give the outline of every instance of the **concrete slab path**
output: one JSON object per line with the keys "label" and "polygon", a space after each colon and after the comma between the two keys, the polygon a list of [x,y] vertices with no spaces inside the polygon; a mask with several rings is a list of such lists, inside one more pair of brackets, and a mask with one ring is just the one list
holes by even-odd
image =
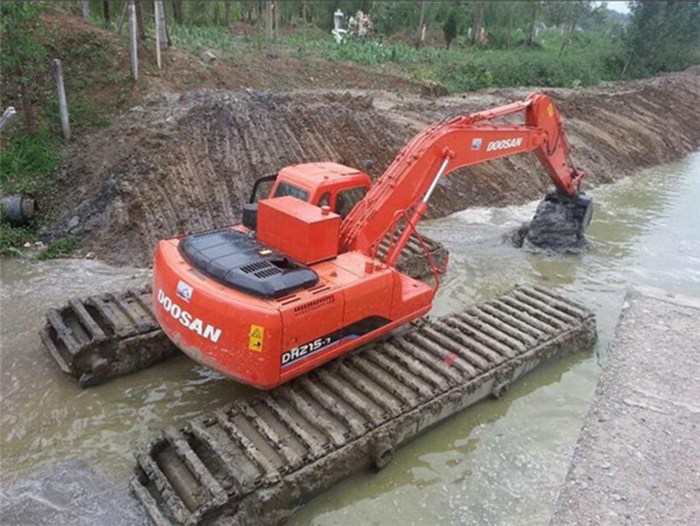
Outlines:
{"label": "concrete slab path", "polygon": [[595,393],[593,404],[585,421],[565,484],[557,503],[551,525],[671,525],[700,525],[700,300],[689,298],[674,298],[658,292],[636,291],[629,294]]}

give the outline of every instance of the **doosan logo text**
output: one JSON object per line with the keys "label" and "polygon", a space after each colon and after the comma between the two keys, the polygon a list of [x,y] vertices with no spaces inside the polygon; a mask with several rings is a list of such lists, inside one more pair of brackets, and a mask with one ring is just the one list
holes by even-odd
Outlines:
{"label": "doosan logo text", "polygon": [[488,152],[514,148],[522,145],[523,140],[522,136],[517,138],[507,139],[492,141],[487,145],[486,151]]}
{"label": "doosan logo text", "polygon": [[159,289],[157,297],[159,303],[173,318],[181,323],[185,327],[201,336],[210,340],[215,343],[219,340],[222,330],[211,325],[204,323],[200,318],[195,318],[188,312],[184,310],[177,304],[172,301],[163,291]]}

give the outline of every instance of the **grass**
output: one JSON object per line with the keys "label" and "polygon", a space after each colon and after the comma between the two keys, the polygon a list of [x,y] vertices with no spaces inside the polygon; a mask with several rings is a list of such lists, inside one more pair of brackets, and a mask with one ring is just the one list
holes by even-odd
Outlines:
{"label": "grass", "polygon": [[249,48],[261,49],[264,44],[260,37],[245,37],[235,36],[224,28],[213,26],[186,26],[173,24],[168,27],[174,47],[189,49],[197,55],[201,54],[204,50],[213,49],[223,51],[224,55],[217,58],[229,60],[236,54],[245,52]]}
{"label": "grass", "polygon": [[363,42],[346,42],[339,45],[325,46],[324,57],[332,60],[357,62],[370,66],[381,64],[391,64],[398,73],[404,73],[420,81],[429,80],[441,83],[452,93],[495,87],[541,86],[546,87],[571,87],[596,85],[602,81],[618,79],[622,68],[622,47],[599,35],[591,34],[576,35],[576,39],[565,53],[560,54],[561,37],[557,32],[543,35],[540,45],[532,48],[516,47],[509,49],[499,49],[454,47],[448,50],[429,47],[418,49],[403,43],[383,44],[375,41]]}
{"label": "grass", "polygon": [[192,26],[186,27],[174,25],[171,29],[175,45],[199,53],[206,49],[218,50],[223,60],[233,60],[237,55],[271,48],[285,49],[300,56],[324,59],[337,62],[356,62],[372,68],[381,66],[420,82],[431,81],[441,83],[452,93],[495,87],[541,86],[546,87],[572,87],[596,85],[602,81],[619,79],[623,64],[622,43],[597,33],[577,33],[565,53],[560,53],[563,36],[554,31],[540,35],[537,45],[529,48],[518,45],[508,49],[469,47],[461,38],[450,50],[428,46],[418,49],[404,42],[382,42],[377,40],[333,42],[330,36],[312,31],[304,39],[298,31],[271,44],[259,35],[244,37],[234,35],[223,27],[211,26]]}
{"label": "grass", "polygon": [[[0,195],[20,193],[31,195],[42,203],[39,214],[32,226],[16,229],[3,225],[0,231],[0,255],[9,256],[18,255],[25,243],[36,241],[39,226],[49,223],[51,196],[58,191],[55,178],[64,145],[59,130],[58,104],[53,80],[48,63],[48,57],[62,59],[72,132],[75,137],[97,127],[109,125],[109,115],[115,111],[115,104],[105,104],[100,99],[105,90],[119,92],[118,104],[126,104],[127,100],[120,96],[122,92],[131,94],[131,82],[127,75],[114,74],[118,62],[110,42],[96,38],[93,32],[62,31],[58,28],[47,29],[39,19],[51,9],[45,5],[26,4],[25,8],[31,15],[30,23],[17,29],[13,24],[3,27],[2,40],[14,39],[14,49],[34,67],[22,75],[12,56],[2,62],[2,88],[5,103],[17,106],[20,113],[3,133],[0,151]],[[31,103],[35,116],[36,131],[30,134],[27,130],[28,123],[23,119],[20,93],[25,85],[30,85]],[[54,253],[64,255],[75,241],[66,242],[46,251],[48,258]]]}
{"label": "grass", "polygon": [[0,150],[0,190],[1,194],[24,193],[35,194],[45,192],[50,185],[51,176],[58,166],[59,158],[60,141],[55,131],[45,127],[40,127],[32,138],[22,129],[11,129],[4,138],[5,143]]}
{"label": "grass", "polygon": [[79,241],[77,238],[70,236],[65,238],[59,239],[51,243],[46,249],[38,254],[37,259],[44,260],[54,259],[71,255],[77,248]]}
{"label": "grass", "polygon": [[[22,249],[26,243],[34,244],[37,240],[37,234],[36,225],[21,227],[12,227],[6,224],[0,222],[0,257],[18,257],[23,255]],[[42,260],[46,260],[69,256],[77,249],[79,242],[78,238],[71,236],[53,241],[47,248],[38,253],[37,259]]]}
{"label": "grass", "polygon": [[33,243],[36,239],[36,234],[33,228],[16,227],[12,227],[4,223],[0,223],[0,256],[9,257],[21,256],[22,253],[20,249],[26,242]]}

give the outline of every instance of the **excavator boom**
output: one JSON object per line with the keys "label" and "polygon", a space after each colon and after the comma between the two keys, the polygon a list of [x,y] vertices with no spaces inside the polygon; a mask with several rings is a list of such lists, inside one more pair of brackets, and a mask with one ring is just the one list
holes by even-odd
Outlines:
{"label": "excavator boom", "polygon": [[[534,152],[559,192],[567,196],[575,196],[584,173],[573,166],[569,157],[569,149],[560,114],[549,97],[535,92],[523,101],[473,114],[465,114],[432,126],[419,134],[405,146],[363,199],[342,222],[340,235],[341,251],[357,250],[370,255],[375,254],[378,245],[399,220],[410,217],[410,227],[404,229],[405,236],[394,248],[386,261],[391,264],[395,261],[409,235],[427,208],[427,202],[439,179],[459,168],[471,166],[495,159],[525,152]],[[517,113],[524,113],[524,124],[500,124],[493,121]]]}

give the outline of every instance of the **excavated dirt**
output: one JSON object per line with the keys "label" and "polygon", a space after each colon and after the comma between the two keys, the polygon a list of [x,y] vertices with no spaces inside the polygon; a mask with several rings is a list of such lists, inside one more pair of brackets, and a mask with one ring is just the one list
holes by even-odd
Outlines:
{"label": "excavated dirt", "polygon": [[[374,161],[373,177],[381,174],[401,148],[420,129],[451,114],[484,109],[524,97],[530,89],[501,89],[430,100],[381,92],[321,93],[314,91],[280,94],[252,91],[202,91],[151,95],[105,129],[76,142],[61,174],[65,193],[56,198],[57,219],[49,233],[54,236],[76,235],[81,237],[81,250],[118,264],[149,264],[154,243],[158,238],[238,222],[241,203],[248,197],[253,180],[292,163],[319,160],[331,160],[360,168],[368,158]],[[700,146],[700,112],[694,102],[700,98],[700,75],[691,71],[653,79],[611,84],[590,90],[546,90],[560,106],[572,144],[574,161],[588,173],[587,186],[611,182],[640,168],[677,159]],[[533,156],[525,154],[455,173],[443,180],[433,196],[431,214],[436,217],[475,205],[502,205],[522,202],[542,196],[550,182]]]}

